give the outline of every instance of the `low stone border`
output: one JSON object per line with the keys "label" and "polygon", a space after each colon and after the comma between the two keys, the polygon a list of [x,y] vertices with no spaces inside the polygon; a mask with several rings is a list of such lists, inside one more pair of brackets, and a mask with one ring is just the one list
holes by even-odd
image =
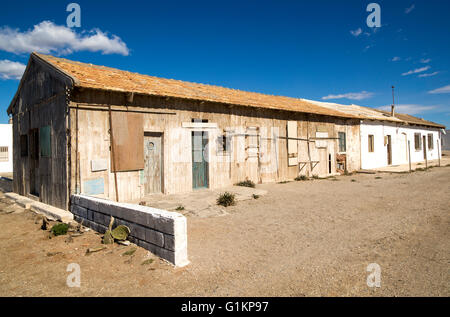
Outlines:
{"label": "low stone border", "polygon": [[5,197],[6,197],[12,200],[19,206],[25,209],[29,209],[37,213],[44,215],[51,220],[60,221],[66,223],[68,223],[74,219],[73,215],[69,211],[61,209],[39,202],[35,201],[24,196],[19,195],[15,193],[5,193]]}
{"label": "low stone border", "polygon": [[104,233],[107,229],[112,215],[115,219],[115,225],[125,225],[129,227],[131,231],[129,239],[131,241],[179,267],[187,265],[189,263],[187,255],[187,222],[185,217],[179,213],[167,211],[150,207],[124,203],[119,203],[103,199],[81,195],[71,195],[71,211],[74,215],[75,220],[96,231]]}

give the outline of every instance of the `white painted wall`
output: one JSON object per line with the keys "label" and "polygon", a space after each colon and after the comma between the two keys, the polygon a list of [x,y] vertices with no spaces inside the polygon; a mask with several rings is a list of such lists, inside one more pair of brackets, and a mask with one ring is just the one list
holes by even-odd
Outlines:
{"label": "white painted wall", "polygon": [[12,135],[12,124],[0,124],[0,146],[6,146],[10,149],[8,149],[9,154],[9,158],[7,162],[1,162],[0,160],[0,173],[12,173],[13,171],[13,156]]}
{"label": "white painted wall", "polygon": [[[415,150],[414,137],[414,133],[421,133],[421,140],[425,135],[428,143],[428,134],[433,133],[433,149],[429,151],[427,143],[427,160],[438,160],[438,153],[441,153],[440,129],[436,128],[430,128],[419,126],[408,126],[397,124],[386,123],[378,121],[361,121],[361,169],[367,169],[378,168],[388,166],[387,146],[384,143],[384,136],[391,135],[392,142],[392,165],[408,164],[408,154],[407,141],[410,141],[411,163],[424,162],[423,149],[423,143],[420,150]],[[368,135],[374,135],[374,152],[369,152],[368,143]]]}

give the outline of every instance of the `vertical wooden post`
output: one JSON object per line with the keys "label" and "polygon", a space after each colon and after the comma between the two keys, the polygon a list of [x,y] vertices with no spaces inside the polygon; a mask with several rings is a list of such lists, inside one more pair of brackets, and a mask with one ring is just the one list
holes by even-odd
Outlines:
{"label": "vertical wooden post", "polygon": [[408,139],[408,154],[409,168],[409,172],[410,174],[412,170],[411,169],[411,155],[410,146],[410,142]]}
{"label": "vertical wooden post", "polygon": [[441,163],[440,156],[441,156],[440,151],[439,140],[437,140],[437,144],[438,156],[438,166],[441,167]]}
{"label": "vertical wooden post", "polygon": [[113,133],[112,120],[111,105],[108,106],[109,113],[109,117],[110,135],[110,140],[111,154],[113,173],[114,173],[115,191],[116,201],[119,202],[118,188],[117,181],[117,176],[115,162],[114,150]]}

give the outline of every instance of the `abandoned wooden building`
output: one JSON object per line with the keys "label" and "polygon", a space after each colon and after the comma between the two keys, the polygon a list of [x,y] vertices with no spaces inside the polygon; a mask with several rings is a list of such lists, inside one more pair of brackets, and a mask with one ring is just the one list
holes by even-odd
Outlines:
{"label": "abandoned wooden building", "polygon": [[[370,120],[375,110],[355,111],[341,111],[339,107],[324,106],[307,100],[247,92],[220,87],[160,78],[33,53],[8,112],[13,118],[14,160],[14,191],[57,207],[68,209],[70,194],[79,193],[120,201],[131,201],[153,193],[181,193],[203,188],[221,188],[248,179],[256,183],[285,181],[303,175],[323,177],[346,171],[354,171],[361,168],[361,120]],[[378,113],[381,119],[398,121]]]}

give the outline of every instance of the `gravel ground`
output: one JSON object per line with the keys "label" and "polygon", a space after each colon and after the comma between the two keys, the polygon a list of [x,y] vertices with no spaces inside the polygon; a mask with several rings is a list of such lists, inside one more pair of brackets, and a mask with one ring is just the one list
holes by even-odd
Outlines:
{"label": "gravel ground", "polygon": [[[409,174],[387,174],[342,176],[333,179],[259,185],[259,189],[268,190],[267,194],[258,199],[238,202],[237,206],[229,207],[225,216],[206,218],[188,217],[189,256],[192,263],[184,268],[174,268],[140,248],[131,256],[123,254],[134,247],[112,246],[105,250],[86,256],[86,249],[100,245],[100,235],[89,232],[69,243],[64,236],[49,239],[31,212],[5,213],[19,209],[0,196],[0,296],[253,296],[450,296],[450,208],[450,166]],[[69,288],[66,284],[68,263],[78,263],[81,268],[81,288]],[[381,266],[381,288],[371,288],[366,285],[367,267],[372,262]],[[141,265],[148,258],[153,259],[151,264]]]}

